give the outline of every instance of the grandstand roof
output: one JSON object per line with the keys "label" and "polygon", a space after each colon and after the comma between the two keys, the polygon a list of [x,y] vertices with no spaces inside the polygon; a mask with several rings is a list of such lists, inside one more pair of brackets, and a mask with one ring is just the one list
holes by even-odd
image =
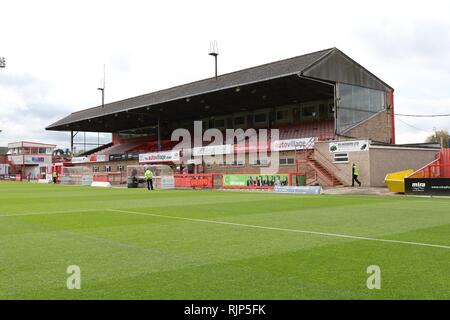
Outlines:
{"label": "grandstand roof", "polygon": [[[222,75],[217,78],[210,78],[122,100],[91,108],[75,112],[60,120],[50,125],[45,129],[64,131],[74,130],[87,131],[100,131],[111,132],[118,129],[126,129],[116,123],[111,125],[114,116],[117,117],[119,113],[126,112],[137,111],[150,113],[164,104],[207,94],[217,93],[228,89],[257,84],[288,77],[301,76],[307,78],[323,80],[329,82],[342,82],[382,90],[393,90],[388,85],[336,48],[323,50],[250,68]],[[87,127],[93,129],[91,125],[86,124],[96,118],[96,124],[103,127],[92,130],[86,130]],[[172,113],[177,113],[179,108],[172,108]],[[108,120],[110,125],[105,124]]]}

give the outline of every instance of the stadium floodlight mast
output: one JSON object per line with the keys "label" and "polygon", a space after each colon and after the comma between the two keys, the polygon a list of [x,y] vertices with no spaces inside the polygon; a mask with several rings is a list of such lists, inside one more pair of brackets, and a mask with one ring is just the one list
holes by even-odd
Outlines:
{"label": "stadium floodlight mast", "polygon": [[[105,87],[106,71],[105,73],[106,67],[104,64],[103,81],[103,83],[102,87],[97,88],[97,90],[101,91],[102,95],[102,109],[104,109]],[[97,145],[100,146],[100,139],[99,132],[97,132]]]}
{"label": "stadium floodlight mast", "polygon": [[214,57],[215,61],[215,78],[217,81],[218,75],[218,59],[217,59],[219,54],[218,49],[218,45],[217,40],[215,40],[210,42],[210,50],[209,55]]}

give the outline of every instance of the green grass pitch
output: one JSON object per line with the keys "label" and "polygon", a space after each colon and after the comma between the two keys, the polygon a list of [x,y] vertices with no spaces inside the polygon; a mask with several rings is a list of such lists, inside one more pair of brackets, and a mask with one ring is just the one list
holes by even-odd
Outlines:
{"label": "green grass pitch", "polygon": [[[450,299],[450,199],[391,196],[356,196],[330,195],[310,196],[264,193],[246,193],[211,191],[174,190],[149,192],[143,189],[98,188],[6,182],[0,184],[0,299]],[[81,290],[69,290],[66,285],[68,265],[78,265],[81,271]],[[381,269],[381,289],[368,289],[366,283],[368,277],[367,268],[375,264]]]}

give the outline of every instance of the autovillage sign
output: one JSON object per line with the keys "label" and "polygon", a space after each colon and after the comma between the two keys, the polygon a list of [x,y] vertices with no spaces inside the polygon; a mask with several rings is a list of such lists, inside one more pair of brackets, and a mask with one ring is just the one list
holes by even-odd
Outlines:
{"label": "autovillage sign", "polygon": [[157,152],[151,153],[139,154],[139,163],[145,163],[164,162],[172,162],[179,161],[180,159],[180,154],[179,150],[173,150],[171,151],[167,151]]}
{"label": "autovillage sign", "polygon": [[405,178],[405,194],[414,195],[427,195],[446,196],[450,196],[450,178]]}
{"label": "autovillage sign", "polygon": [[317,140],[309,136],[309,138],[290,139],[286,140],[278,140],[274,141],[272,148],[273,151],[284,151],[302,149],[313,149],[314,147],[314,142]]}

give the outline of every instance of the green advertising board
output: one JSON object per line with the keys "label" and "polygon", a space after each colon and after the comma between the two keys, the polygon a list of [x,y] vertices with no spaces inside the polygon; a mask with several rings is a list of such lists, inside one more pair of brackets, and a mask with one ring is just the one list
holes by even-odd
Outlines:
{"label": "green advertising board", "polygon": [[228,187],[233,187],[240,186],[244,187],[249,186],[275,186],[278,180],[281,184],[286,183],[287,185],[289,177],[288,174],[223,174],[223,186]]}

